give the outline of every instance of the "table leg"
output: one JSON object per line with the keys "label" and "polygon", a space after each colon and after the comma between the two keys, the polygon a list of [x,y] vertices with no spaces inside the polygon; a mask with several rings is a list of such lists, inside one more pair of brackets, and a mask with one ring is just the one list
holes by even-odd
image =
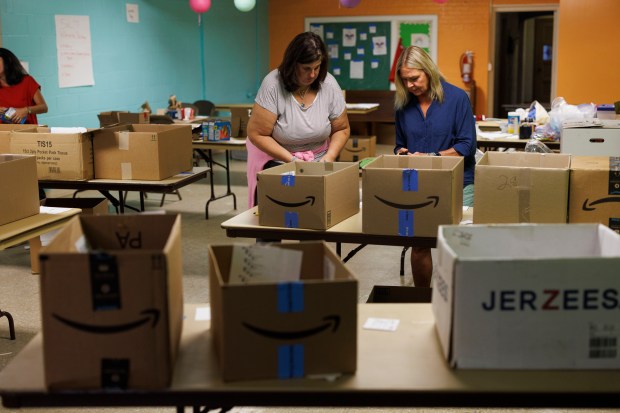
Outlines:
{"label": "table leg", "polygon": [[10,313],[5,311],[0,310],[0,318],[5,317],[7,318],[9,327],[10,340],[15,340],[15,333],[14,322],[12,317]]}
{"label": "table leg", "polygon": [[[236,196],[231,190],[230,179],[230,171],[229,154],[229,150],[225,150],[226,161],[224,165],[214,160],[212,154],[212,150],[208,148],[208,155],[204,156],[203,154],[203,159],[209,159],[209,165],[211,168],[210,175],[211,193],[211,197],[207,202],[205,208],[205,219],[209,219],[209,213],[208,211],[210,202],[230,196],[234,197],[233,198],[233,202],[235,211],[237,209]],[[219,166],[225,169],[226,173],[227,191],[224,195],[215,196],[214,187],[214,173],[213,166],[214,164]]]}

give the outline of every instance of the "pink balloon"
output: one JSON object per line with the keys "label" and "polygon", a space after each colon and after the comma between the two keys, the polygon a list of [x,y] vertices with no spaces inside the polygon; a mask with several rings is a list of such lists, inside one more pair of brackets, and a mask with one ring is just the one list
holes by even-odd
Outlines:
{"label": "pink balloon", "polygon": [[211,6],[211,0],[189,0],[189,4],[193,11],[197,13],[203,13],[208,11]]}
{"label": "pink balloon", "polygon": [[356,7],[361,1],[362,0],[340,0],[340,3],[343,7],[350,8]]}

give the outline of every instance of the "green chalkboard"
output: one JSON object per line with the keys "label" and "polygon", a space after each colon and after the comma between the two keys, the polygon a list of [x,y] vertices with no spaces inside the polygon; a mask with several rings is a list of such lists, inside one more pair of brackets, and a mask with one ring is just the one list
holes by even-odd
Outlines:
{"label": "green chalkboard", "polygon": [[343,90],[384,90],[389,89],[390,58],[391,28],[390,22],[368,22],[330,22],[310,24],[310,30],[320,35],[326,44],[330,56],[329,61],[329,71],[338,81]]}

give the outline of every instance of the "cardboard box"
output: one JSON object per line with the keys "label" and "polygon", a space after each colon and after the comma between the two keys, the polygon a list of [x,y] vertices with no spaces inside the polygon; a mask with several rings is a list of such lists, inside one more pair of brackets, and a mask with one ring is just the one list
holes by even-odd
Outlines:
{"label": "cardboard box", "polygon": [[617,232],[620,232],[620,157],[591,157],[573,156],[570,171],[570,191],[568,213],[568,222],[575,223],[595,222],[606,225]]}
{"label": "cardboard box", "polygon": [[98,117],[101,127],[104,127],[119,124],[146,124],[150,123],[150,114],[147,112],[143,112],[133,113],[126,111],[109,111],[105,112],[98,113]]}
{"label": "cardboard box", "polygon": [[0,154],[10,153],[10,132],[16,130],[34,130],[36,127],[36,125],[28,124],[0,124]]}
{"label": "cardboard box", "polygon": [[376,136],[351,136],[347,141],[339,156],[339,161],[350,161],[357,162],[365,158],[374,157],[376,152]]}
{"label": "cardboard box", "polygon": [[349,217],[359,212],[359,173],[357,164],[337,162],[292,162],[264,170],[257,174],[259,225],[279,227],[317,229],[327,229]]}
{"label": "cardboard box", "polygon": [[137,389],[164,388],[170,385],[181,333],[183,313],[181,229],[180,215],[117,215],[85,216],[81,215],[71,220],[41,252],[41,303],[45,380],[48,389],[124,388]]}
{"label": "cardboard box", "polygon": [[192,170],[192,138],[191,125],[132,124],[99,129],[94,137],[95,178],[100,179],[145,180],[162,180],[188,170]]}
{"label": "cardboard box", "polygon": [[563,127],[560,142],[560,152],[574,155],[585,156],[620,156],[620,120],[603,120],[604,127]]}
{"label": "cardboard box", "polygon": [[0,225],[19,220],[39,213],[39,204],[36,160],[34,156],[30,156],[6,154],[0,155]]}
{"label": "cardboard box", "polygon": [[463,182],[464,160],[460,157],[411,156],[382,155],[366,166],[362,173],[362,196],[363,200],[362,217],[362,228],[364,233],[372,234],[431,237],[436,237],[438,226],[444,224],[458,224],[462,217]]}
{"label": "cardboard box", "polygon": [[229,141],[231,137],[231,122],[224,120],[209,120],[202,123],[202,132],[203,140],[208,141]]}
{"label": "cardboard box", "polygon": [[231,136],[241,138],[247,138],[247,128],[251,111],[251,109],[245,108],[230,108],[231,116]]}
{"label": "cardboard box", "polygon": [[617,272],[620,265],[620,235],[599,224],[495,224],[497,225],[443,226],[439,228],[437,275],[434,279],[432,306],[443,353],[451,367],[484,369],[620,369],[617,342],[620,326],[618,322],[620,279]]}
{"label": "cardboard box", "polygon": [[507,153],[503,152],[487,151],[476,165],[475,174],[473,221],[477,223],[567,223],[570,155],[516,152]]}
{"label": "cardboard box", "polygon": [[10,135],[10,152],[28,155],[36,155],[37,161],[37,172],[39,180],[88,180],[94,178],[93,161],[92,132],[65,132],[53,133],[51,128],[39,127],[34,129],[13,131]]}
{"label": "cardboard box", "polygon": [[277,245],[282,248],[303,251],[301,281],[286,283],[228,284],[233,250],[232,245],[208,245],[210,274],[211,330],[223,380],[283,379],[305,377],[318,374],[355,373],[357,357],[357,281],[335,253],[323,241]]}

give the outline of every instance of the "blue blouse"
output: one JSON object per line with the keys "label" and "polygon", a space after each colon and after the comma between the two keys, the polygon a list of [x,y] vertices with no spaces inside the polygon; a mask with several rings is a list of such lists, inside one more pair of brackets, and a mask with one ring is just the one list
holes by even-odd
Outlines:
{"label": "blue blouse", "polygon": [[468,96],[463,90],[442,80],[444,95],[444,103],[433,101],[427,111],[425,119],[416,97],[412,95],[406,106],[396,112],[396,141],[395,152],[402,147],[407,148],[410,153],[419,152],[429,153],[442,151],[453,147],[464,159],[464,186],[474,183],[474,175],[476,146],[476,134],[475,121]]}

